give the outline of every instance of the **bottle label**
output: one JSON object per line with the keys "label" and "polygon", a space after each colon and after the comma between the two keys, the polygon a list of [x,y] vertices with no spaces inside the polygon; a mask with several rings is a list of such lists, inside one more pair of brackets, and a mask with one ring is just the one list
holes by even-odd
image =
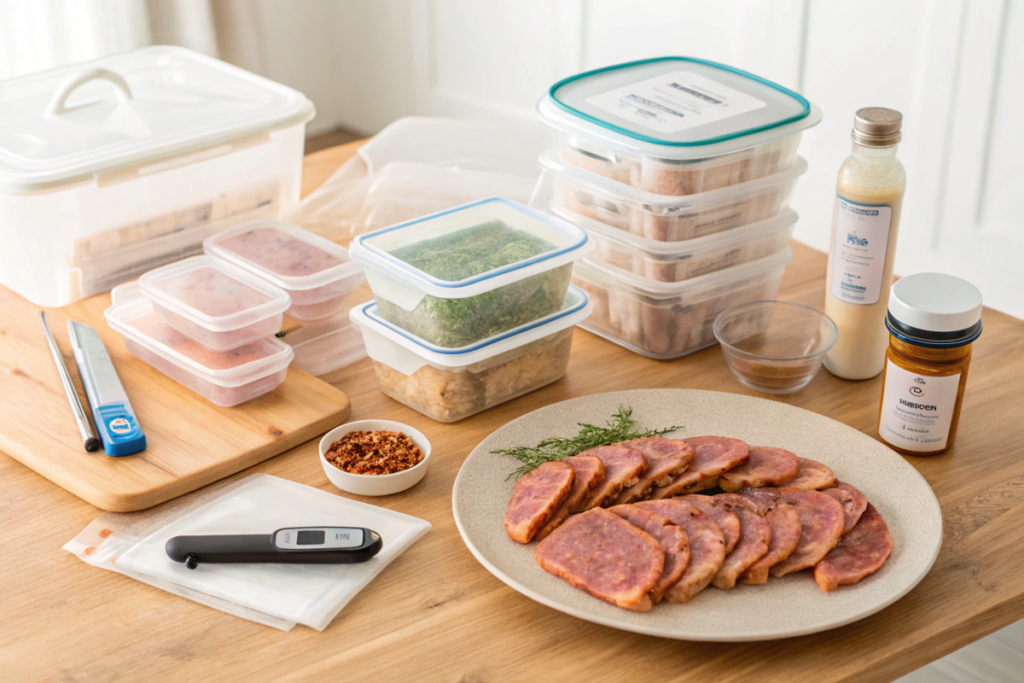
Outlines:
{"label": "bottle label", "polygon": [[880,436],[888,443],[910,451],[927,452],[938,451],[946,447],[956,403],[961,373],[942,377],[922,376],[906,370],[887,360],[885,380],[878,431]]}
{"label": "bottle label", "polygon": [[893,209],[887,205],[868,205],[856,203],[837,196],[831,284],[832,295],[842,301],[859,305],[871,305],[879,300],[884,272]]}
{"label": "bottle label", "polygon": [[764,101],[692,72],[676,71],[601,93],[588,98],[586,102],[632,123],[659,133],[674,133],[751,112],[766,106]]}

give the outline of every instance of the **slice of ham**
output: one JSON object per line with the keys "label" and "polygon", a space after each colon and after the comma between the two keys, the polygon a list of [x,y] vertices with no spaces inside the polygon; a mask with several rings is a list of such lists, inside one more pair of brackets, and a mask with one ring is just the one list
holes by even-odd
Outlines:
{"label": "slice of ham", "polygon": [[643,612],[650,610],[653,604],[651,594],[663,572],[665,556],[658,541],[654,537],[605,509],[595,508],[572,516],[549,536],[538,544],[534,552],[535,559],[543,569],[595,597],[625,609]]}
{"label": "slice of ham", "polygon": [[571,466],[575,474],[571,491],[546,524],[534,535],[534,540],[543,540],[571,514],[576,512],[597,485],[605,476],[605,465],[598,457],[582,455],[567,457],[563,461]]}
{"label": "slice of ham", "polygon": [[881,515],[874,506],[869,503],[853,530],[841,539],[834,549],[825,556],[817,565],[814,572],[816,582],[823,591],[835,591],[839,586],[855,584],[882,567],[892,552],[893,540]]}
{"label": "slice of ham", "polygon": [[841,504],[833,498],[817,491],[807,491],[795,489],[780,488],[778,501],[786,503],[794,507],[799,517],[801,526],[801,536],[797,547],[791,555],[771,568],[770,572],[772,576],[779,577],[814,566],[831,550],[835,547],[841,537],[845,522],[845,516]]}
{"label": "slice of ham", "polygon": [[636,484],[623,490],[614,501],[616,505],[628,503],[644,499],[653,486],[663,486],[668,484],[687,469],[694,456],[694,449],[682,439],[668,439],[658,436],[625,441],[617,445],[635,449],[641,453],[647,461],[649,467]]}
{"label": "slice of ham", "polygon": [[739,540],[741,529],[741,524],[736,512],[724,501],[717,496],[699,495],[689,495],[678,498],[689,503],[711,518],[719,527],[723,535],[725,554],[731,553]]}
{"label": "slice of ham", "polygon": [[688,537],[690,549],[690,561],[682,576],[665,594],[665,599],[674,603],[682,603],[690,600],[707,586],[721,567],[725,556],[724,541],[721,531],[712,519],[690,504],[678,499],[642,501],[635,505],[666,517],[683,530]]}
{"label": "slice of ham", "polygon": [[780,484],[797,476],[799,472],[799,462],[797,456],[790,451],[779,448],[756,446],[751,446],[747,463],[719,475],[718,484],[724,491],[733,492],[745,487],[761,487]]}
{"label": "slice of ham", "polygon": [[697,482],[686,487],[679,491],[678,496],[684,495],[688,495],[705,491],[713,488],[718,485],[719,480],[719,476],[710,476],[702,479]]}
{"label": "slice of ham", "polygon": [[665,592],[675,584],[683,574],[690,560],[689,540],[685,532],[666,517],[634,505],[626,504],[613,506],[608,510],[651,535],[658,541],[665,556],[663,572],[656,585],[651,592],[651,597],[654,603],[660,602],[664,596]]}
{"label": "slice of ham", "polygon": [[723,561],[723,565],[712,580],[713,585],[721,589],[731,589],[743,573],[765,555],[769,549],[771,538],[771,529],[768,522],[758,511],[757,506],[743,496],[735,493],[725,493],[714,496],[715,499],[728,505],[739,519],[740,529],[739,541]]}
{"label": "slice of ham", "polygon": [[640,477],[648,468],[647,461],[639,451],[618,445],[610,445],[590,449],[580,454],[598,457],[605,465],[605,476],[595,487],[579,509],[583,510],[610,505],[623,489],[635,485]]}
{"label": "slice of ham", "polygon": [[838,482],[835,487],[822,490],[823,493],[834,498],[843,506],[845,517],[844,536],[852,531],[865,511],[868,504],[867,498],[858,490],[849,484]]}
{"label": "slice of ham", "polygon": [[530,542],[539,529],[547,523],[569,494],[573,485],[574,471],[570,464],[560,461],[552,461],[544,463],[522,476],[514,486],[512,496],[508,506],[504,522],[506,531],[512,540],[524,544]]}
{"label": "slice of ham", "polygon": [[744,464],[748,460],[749,450],[746,444],[739,440],[725,437],[703,436],[684,439],[695,451],[694,458],[686,471],[666,486],[656,487],[650,497],[654,499],[663,499],[690,492],[695,492],[694,485]]}
{"label": "slice of ham", "polygon": [[[801,538],[801,528],[800,519],[796,509],[785,503],[775,503],[764,513],[764,519],[770,525],[771,537],[767,552],[743,573],[739,578],[739,583],[759,585],[767,582],[770,568],[789,557],[797,547]],[[755,501],[744,495],[756,507],[760,507]]]}
{"label": "slice of ham", "polygon": [[781,487],[804,490],[819,490],[833,487],[836,483],[836,478],[832,470],[825,465],[817,461],[804,458],[798,458],[799,464],[799,473],[794,477],[778,485]]}

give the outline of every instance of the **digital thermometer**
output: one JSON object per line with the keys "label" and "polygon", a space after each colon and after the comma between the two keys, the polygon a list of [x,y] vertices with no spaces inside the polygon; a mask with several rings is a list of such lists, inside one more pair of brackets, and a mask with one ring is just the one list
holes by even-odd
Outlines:
{"label": "digital thermometer", "polygon": [[177,562],[182,562],[190,569],[195,569],[200,562],[223,563],[347,564],[365,562],[380,552],[383,544],[380,535],[369,529],[353,527],[303,527],[279,529],[272,534],[246,535],[208,535],[176,536],[166,541],[165,550],[169,558]]}
{"label": "digital thermometer", "polygon": [[79,372],[105,452],[110,456],[121,456],[135,453],[146,449],[146,438],[137,420],[126,393],[100,337],[93,327],[74,321],[68,321],[68,329],[75,359]]}

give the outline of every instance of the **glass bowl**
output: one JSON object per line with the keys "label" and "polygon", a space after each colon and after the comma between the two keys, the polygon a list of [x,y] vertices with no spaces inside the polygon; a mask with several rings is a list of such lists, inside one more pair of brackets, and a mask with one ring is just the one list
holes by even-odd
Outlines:
{"label": "glass bowl", "polygon": [[721,312],[715,320],[713,330],[731,370],[742,384],[757,391],[774,394],[787,394],[797,391],[807,385],[819,371],[825,354],[836,342],[839,334],[835,323],[824,313],[814,308],[797,303],[774,301],[756,301],[731,307]]}

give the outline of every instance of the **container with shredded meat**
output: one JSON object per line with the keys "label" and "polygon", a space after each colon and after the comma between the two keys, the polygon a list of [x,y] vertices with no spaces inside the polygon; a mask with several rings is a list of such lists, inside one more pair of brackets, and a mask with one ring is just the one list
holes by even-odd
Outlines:
{"label": "container with shredded meat", "polygon": [[382,475],[398,473],[419,464],[423,459],[423,453],[410,437],[402,432],[380,430],[376,431],[356,431],[348,433],[333,443],[324,455],[325,459],[339,469],[353,474],[368,475]]}

